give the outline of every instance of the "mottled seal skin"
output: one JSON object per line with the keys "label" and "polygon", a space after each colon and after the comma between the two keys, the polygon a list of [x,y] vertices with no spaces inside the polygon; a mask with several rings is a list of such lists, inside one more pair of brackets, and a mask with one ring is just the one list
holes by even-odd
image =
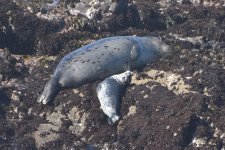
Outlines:
{"label": "mottled seal skin", "polygon": [[108,120],[109,124],[113,124],[119,120],[120,110],[120,105],[123,94],[126,87],[131,81],[132,72],[131,71],[127,71],[121,74],[114,75],[110,77],[105,79],[105,80],[98,84],[96,91],[97,91],[97,95],[101,105],[101,108],[106,115],[108,116]]}
{"label": "mottled seal skin", "polygon": [[77,87],[84,84],[104,79],[110,76],[124,72],[124,66],[129,65],[130,69],[139,69],[147,64],[152,63],[160,54],[164,54],[168,52],[170,48],[158,38],[149,36],[150,37],[126,36],[117,36],[113,37],[105,38],[89,44],[78,49],[66,55],[60,62],[55,70],[53,75],[50,80],[46,85],[43,92],[38,99],[38,102],[45,104],[54,98],[59,91],[63,88]]}

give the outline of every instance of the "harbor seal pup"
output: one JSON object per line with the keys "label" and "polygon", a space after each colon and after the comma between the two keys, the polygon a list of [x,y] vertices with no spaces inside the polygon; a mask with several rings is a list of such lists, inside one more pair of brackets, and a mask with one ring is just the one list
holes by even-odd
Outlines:
{"label": "harbor seal pup", "polygon": [[110,77],[105,79],[105,80],[98,84],[97,89],[96,87],[97,96],[100,102],[101,106],[101,108],[106,115],[108,116],[108,120],[109,124],[113,124],[119,120],[120,110],[120,105],[122,97],[122,95],[124,92],[125,88],[131,81],[132,72],[131,71],[127,71],[125,72],[120,74],[114,75]]}
{"label": "harbor seal pup", "polygon": [[42,94],[38,97],[38,102],[47,103],[54,98],[61,89],[65,88],[78,87],[84,84],[104,79],[115,74],[121,73],[125,71],[123,66],[128,64],[131,70],[134,69],[139,69],[144,66],[148,64],[153,62],[160,54],[164,54],[168,52],[170,48],[169,46],[162,42],[162,40],[158,38],[150,36],[146,37],[130,36],[116,36],[112,37],[104,38],[89,44],[67,54],[59,63],[55,70],[53,75],[49,81],[46,85]]}

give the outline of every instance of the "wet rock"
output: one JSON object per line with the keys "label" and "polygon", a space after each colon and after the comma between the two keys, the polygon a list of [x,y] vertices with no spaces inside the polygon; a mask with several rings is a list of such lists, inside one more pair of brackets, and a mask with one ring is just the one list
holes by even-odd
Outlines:
{"label": "wet rock", "polygon": [[81,134],[84,130],[86,127],[86,119],[88,118],[88,114],[84,113],[82,115],[82,110],[81,112],[78,108],[74,107],[75,108],[71,108],[73,109],[69,112],[68,117],[72,122],[72,126],[69,127],[69,128],[73,134],[80,135],[81,135]]}
{"label": "wet rock", "polygon": [[[60,51],[62,51],[62,49],[66,49],[68,51],[74,50],[79,47],[81,47],[81,45],[79,45],[79,41],[81,41],[80,39],[87,37],[89,37],[92,35],[89,33],[82,33],[73,29],[69,29],[68,31],[62,32],[64,33],[59,32],[52,34],[47,35],[43,37],[39,38],[39,44],[37,44],[38,54],[45,55],[55,55],[59,54]],[[49,44],[50,43],[52,44]]]}
{"label": "wet rock", "polygon": [[6,93],[6,90],[2,89],[0,89],[0,94],[1,100],[0,105],[9,105],[10,103],[10,99]]}
{"label": "wet rock", "polygon": [[206,140],[203,138],[194,138],[192,142],[192,145],[193,143],[195,147],[202,147],[206,144]]}
{"label": "wet rock", "polygon": [[[191,93],[194,91],[191,91],[191,86],[185,83],[185,79],[183,79],[180,75],[162,71],[151,69],[153,70],[146,70],[144,73],[144,78],[142,77],[140,78],[141,74],[138,78],[138,76],[139,75],[135,74],[132,79],[132,83],[136,85],[144,85],[149,82],[157,82],[163,86],[168,88],[168,90],[170,90],[174,92],[176,94]],[[152,90],[152,87],[146,87],[151,90]],[[144,95],[144,97],[148,97],[150,95]]]}
{"label": "wet rock", "polygon": [[7,80],[13,77],[16,72],[15,66],[16,60],[11,56],[7,50],[8,49],[0,49],[0,69],[1,81],[3,80]]}
{"label": "wet rock", "polygon": [[107,0],[103,1],[87,1],[73,2],[67,5],[68,11],[69,9],[70,14],[77,16],[81,16],[80,18],[81,22],[84,22],[84,25],[87,26],[87,29],[92,31],[101,30],[117,30],[122,28],[133,27],[138,27],[140,24],[140,18],[136,7],[132,4],[125,0],[114,1],[110,1]]}
{"label": "wet rock", "polygon": [[[172,102],[171,104],[170,100],[175,99],[173,98],[179,99],[179,95],[178,97],[169,92],[164,88],[160,86],[151,91],[147,89],[143,91],[150,93],[148,98],[143,99],[140,93],[138,95],[140,96],[135,97],[136,101],[136,113],[124,119],[122,124],[120,124],[119,129],[119,138],[121,142],[132,141],[129,145],[129,147],[133,147],[158,148],[162,149],[171,147],[176,148],[172,141],[178,141],[181,133],[182,128],[182,123],[178,121],[182,111],[185,111],[189,104],[184,102],[185,100],[180,97],[181,103]],[[156,144],[160,141],[161,143],[163,139],[155,138],[161,135],[159,134],[163,134],[166,132],[167,137],[163,143],[169,140],[171,144],[160,145]],[[193,105],[196,113],[200,111],[202,105],[198,105],[202,103],[200,99],[200,101],[190,104]],[[167,98],[163,100],[163,96],[154,100],[154,95],[158,91],[162,91],[159,93],[163,94],[163,93],[167,95]],[[129,92],[133,93],[138,92],[140,88],[145,89],[146,87],[138,85]],[[182,109],[176,109],[173,105],[182,105]],[[156,126],[160,126],[160,130],[156,132],[153,131]],[[152,86],[151,82],[145,84],[145,86]],[[193,113],[190,111],[185,113],[189,115]],[[160,105],[159,103],[163,103],[166,101],[165,105]],[[190,119],[188,117],[183,119],[187,121]],[[143,140],[141,145],[138,141]],[[150,140],[144,140],[144,139],[148,138]],[[197,95],[196,100],[199,98]],[[164,124],[163,126],[158,124]],[[135,130],[129,130],[130,128]],[[125,98],[128,99],[129,96]],[[166,127],[169,126],[169,129]],[[176,121],[176,125],[174,124]],[[129,133],[126,131],[130,131]],[[171,120],[176,119],[173,121]]]}
{"label": "wet rock", "polygon": [[127,9],[128,5],[128,0],[116,0],[118,1],[114,1],[113,4],[112,2],[109,8],[109,11],[116,14],[123,13],[123,11]]}
{"label": "wet rock", "polygon": [[38,128],[37,127],[37,131],[34,132],[33,135],[34,138],[38,148],[40,148],[40,147],[45,145],[46,143],[57,140],[59,137],[59,135],[53,132],[55,131],[59,130],[57,129],[59,128],[50,124],[40,124]]}
{"label": "wet rock", "polygon": [[57,5],[58,5],[60,0],[53,0],[52,3],[47,3],[46,5],[42,6],[41,10],[40,8],[41,13],[46,13],[50,10],[55,8],[53,7],[57,7]]}
{"label": "wet rock", "polygon": [[[61,0],[58,6],[48,10],[45,15],[40,13],[40,7],[45,6],[47,0],[41,6],[37,0],[31,3],[19,0],[15,2],[3,0],[0,3],[0,47],[8,47],[9,55],[5,53],[0,53],[3,58],[0,66],[7,67],[9,71],[3,69],[0,86],[0,149],[137,149],[224,149],[225,142],[225,118],[224,114],[225,94],[224,86],[225,82],[225,54],[223,50],[225,37],[224,30],[225,16],[222,1],[159,1],[151,0],[147,1],[141,0],[125,3],[128,1],[106,1],[100,6],[98,1],[94,3],[90,0],[81,1],[91,6],[88,15],[97,10],[92,20],[84,15],[75,16],[70,14],[66,7],[71,4],[71,9],[75,9],[78,0]],[[95,89],[99,82],[85,85],[76,89],[64,90],[57,96],[55,102],[45,106],[38,105],[36,101],[56,66],[63,56],[75,49],[100,38],[117,35],[150,35],[159,36],[167,43],[173,47],[172,54],[148,66],[136,73],[132,80],[133,84],[126,90],[121,106],[121,121],[113,126],[109,126],[100,108]],[[31,50],[35,53],[37,49],[39,56],[11,55],[17,52],[16,48],[22,50],[24,55]],[[110,7],[119,8],[127,8],[122,11],[109,11]],[[220,6],[207,6],[203,3],[220,3]],[[44,55],[55,55],[54,57],[42,56]],[[65,22],[62,27],[60,21]]]}
{"label": "wet rock", "polygon": [[167,28],[166,24],[166,20],[162,14],[161,14],[159,9],[158,8],[158,4],[154,3],[153,1],[149,1],[149,6],[146,5],[144,0],[139,0],[141,1],[136,1],[137,9],[139,13],[142,26],[143,27],[151,31],[156,30],[163,30]]}
{"label": "wet rock", "polygon": [[[5,48],[5,47],[9,48],[9,51],[16,54],[31,54],[36,52],[36,46],[37,38],[46,35],[47,31],[49,33],[57,31],[59,29],[57,24],[51,23],[45,20],[41,20],[36,17],[35,15],[23,10],[17,5],[12,1],[6,1],[4,0],[0,2],[0,16],[1,20],[0,31],[0,39],[1,41],[0,48]],[[36,26],[35,28],[32,26]]]}
{"label": "wet rock", "polygon": [[30,74],[31,74],[34,68],[40,66],[45,68],[49,68],[48,62],[55,61],[56,59],[56,57],[52,56],[45,57],[43,56],[33,56],[35,57],[29,56],[31,57],[26,57],[28,58],[24,59],[24,64],[30,69],[28,69]]}
{"label": "wet rock", "polygon": [[37,131],[33,132],[33,136],[36,142],[38,148],[40,148],[42,146],[46,145],[46,143],[57,140],[60,136],[60,134],[58,132],[60,129],[63,123],[63,119],[66,117],[61,113],[62,109],[59,105],[59,107],[57,107],[55,112],[49,113],[46,114],[46,120],[50,123],[47,123],[39,124]]}
{"label": "wet rock", "polygon": [[165,2],[161,1],[160,2],[160,3],[162,6],[167,5],[180,5],[184,4],[188,5],[186,4],[190,5],[199,6],[212,7],[212,6],[216,7],[220,7],[224,6],[224,1],[220,0],[169,0]]}
{"label": "wet rock", "polygon": [[75,2],[71,2],[68,6],[67,4],[68,11],[69,9],[70,14],[75,15],[82,15],[92,20],[93,19],[97,19],[95,18],[96,14],[100,12],[102,16],[106,15],[110,15],[110,13],[118,14],[125,13],[127,9],[128,5],[128,1],[126,0],[111,1],[107,0],[101,1],[94,1],[96,0],[91,1],[87,1],[83,0],[84,1]]}

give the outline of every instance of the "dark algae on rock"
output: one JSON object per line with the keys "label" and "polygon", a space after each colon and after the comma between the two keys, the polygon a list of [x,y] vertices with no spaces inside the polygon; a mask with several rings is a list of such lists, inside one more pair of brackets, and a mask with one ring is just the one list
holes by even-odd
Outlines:
{"label": "dark algae on rock", "polygon": [[[53,8],[43,11],[50,1],[0,0],[0,149],[6,150],[17,149],[114,149],[184,149],[188,150],[195,149],[225,149],[225,81],[225,55],[224,51],[225,15],[224,2],[220,0],[210,1],[197,1],[189,0],[177,1],[147,0],[123,1],[127,4],[120,1],[77,0],[62,0]],[[100,108],[100,104],[96,92],[96,87],[101,81],[85,84],[78,88],[61,91],[53,102],[44,106],[37,103],[36,101],[60,60],[68,53],[82,46],[102,38],[121,35],[154,36],[160,37],[163,41],[172,47],[172,53],[134,73],[130,84],[127,88],[121,102],[121,118],[119,122],[113,125],[108,125],[106,117]],[[68,5],[74,10],[77,3],[81,6],[81,2],[92,12],[96,13],[96,18],[89,18],[81,13],[74,15],[68,9]],[[103,5],[99,10],[101,1]]]}

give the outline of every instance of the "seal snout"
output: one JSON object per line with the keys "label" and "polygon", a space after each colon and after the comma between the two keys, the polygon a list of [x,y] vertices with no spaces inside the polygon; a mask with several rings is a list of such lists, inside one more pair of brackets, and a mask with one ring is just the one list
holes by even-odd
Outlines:
{"label": "seal snout", "polygon": [[126,85],[130,84],[131,80],[132,75],[133,77],[133,72],[132,72],[128,70],[128,71],[125,72],[124,81],[125,85]]}
{"label": "seal snout", "polygon": [[117,75],[113,75],[112,78],[114,78],[118,83],[122,85],[126,85],[130,83],[131,82],[131,78],[133,74],[132,72],[128,70],[128,71],[125,72]]}

